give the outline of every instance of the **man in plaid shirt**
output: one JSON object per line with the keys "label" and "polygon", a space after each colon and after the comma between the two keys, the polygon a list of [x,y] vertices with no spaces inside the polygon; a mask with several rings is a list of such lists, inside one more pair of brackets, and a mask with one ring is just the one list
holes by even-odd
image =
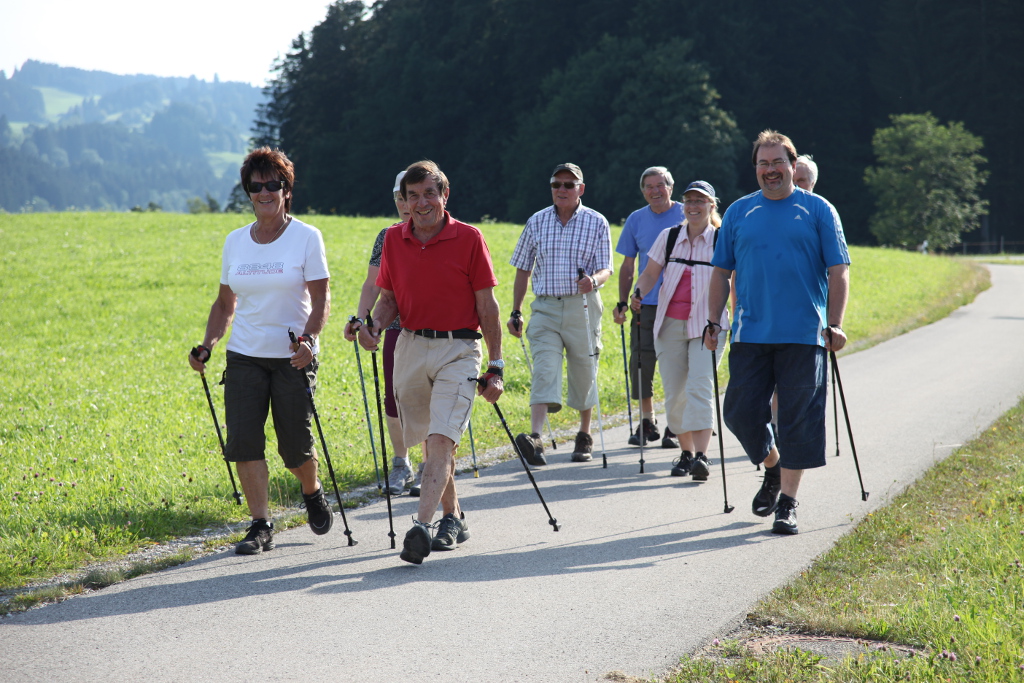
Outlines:
{"label": "man in plaid shirt", "polygon": [[[550,181],[553,205],[536,213],[528,220],[510,261],[517,270],[514,284],[512,314],[507,325],[511,334],[521,338],[523,319],[520,311],[531,275],[535,298],[531,305],[530,323],[526,331],[534,361],[530,402],[532,435],[520,434],[515,439],[531,465],[546,465],[540,431],[547,413],[562,410],[562,362],[564,353],[568,377],[568,406],[580,411],[580,425],[572,457],[573,462],[591,461],[593,441],[590,432],[592,410],[597,401],[591,345],[600,352],[600,323],[603,307],[598,290],[613,273],[610,226],[603,215],[582,205],[580,199],[585,189],[582,171],[576,164],[564,163],[555,167]],[[591,338],[587,338],[587,325],[584,319],[583,295],[588,295]]]}

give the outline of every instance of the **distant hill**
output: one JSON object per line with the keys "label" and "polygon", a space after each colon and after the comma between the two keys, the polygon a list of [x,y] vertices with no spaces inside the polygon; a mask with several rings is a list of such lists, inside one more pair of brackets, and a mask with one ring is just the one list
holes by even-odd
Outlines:
{"label": "distant hill", "polygon": [[209,196],[224,204],[236,180],[236,171],[247,147],[256,110],[263,97],[260,89],[245,83],[162,77],[141,74],[123,75],[66,67],[29,60],[9,77],[0,70],[0,207],[4,210],[123,209],[157,203],[167,210],[184,211],[189,198]]}

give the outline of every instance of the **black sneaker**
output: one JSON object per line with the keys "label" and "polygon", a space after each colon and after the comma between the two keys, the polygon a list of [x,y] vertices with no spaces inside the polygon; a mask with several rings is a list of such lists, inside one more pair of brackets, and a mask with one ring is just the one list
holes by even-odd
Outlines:
{"label": "black sneaker", "polygon": [[592,452],[593,440],[590,434],[579,431],[575,439],[574,451],[571,457],[571,462],[588,462],[592,460]]}
{"label": "black sneaker", "polygon": [[678,442],[674,438],[676,435],[666,426],[665,432],[662,441],[662,448],[671,449],[678,448],[679,446]]}
{"label": "black sneaker", "polygon": [[323,487],[321,482],[320,488],[313,494],[303,494],[303,502],[302,506],[305,507],[310,528],[315,535],[323,535],[329,532],[333,524],[333,513],[329,504],[325,499]]}
{"label": "black sneaker", "polygon": [[794,499],[785,494],[780,494],[775,514],[775,520],[771,531],[776,534],[794,535],[798,533],[797,519],[795,510],[799,503]]}
{"label": "black sneaker", "polygon": [[646,441],[645,443],[653,443],[658,441],[662,437],[656,425],[656,420],[646,419],[646,417],[643,421],[644,434]]}
{"label": "black sneaker", "polygon": [[690,473],[694,481],[707,481],[710,471],[710,467],[709,462],[706,456],[703,452],[697,452],[690,469]]}
{"label": "black sneaker", "polygon": [[671,476],[680,476],[680,477],[689,475],[693,462],[693,454],[689,451],[683,450],[680,457],[673,463],[673,467],[671,471]]}
{"label": "black sneaker", "polygon": [[449,513],[442,518],[439,523],[437,532],[431,544],[432,550],[442,551],[453,550],[460,544],[469,539],[470,533],[463,513],[461,518],[457,518],[453,513]]}
{"label": "black sneaker", "polygon": [[261,518],[253,521],[244,539],[236,545],[235,554],[248,555],[255,555],[274,549],[275,545],[273,538],[273,524]]}
{"label": "black sneaker", "polygon": [[524,433],[520,433],[515,440],[516,444],[526,460],[528,464],[536,466],[545,466],[547,463],[544,454],[544,445],[539,433],[535,433],[528,435]]}
{"label": "black sneaker", "polygon": [[407,533],[404,539],[402,552],[400,554],[400,559],[410,563],[419,565],[430,554],[432,545],[431,526],[415,520],[413,526]]}
{"label": "black sneaker", "polygon": [[773,474],[772,469],[766,468],[761,488],[754,498],[752,504],[752,511],[756,516],[766,517],[772,514],[776,509],[781,487],[781,479],[780,474]]}

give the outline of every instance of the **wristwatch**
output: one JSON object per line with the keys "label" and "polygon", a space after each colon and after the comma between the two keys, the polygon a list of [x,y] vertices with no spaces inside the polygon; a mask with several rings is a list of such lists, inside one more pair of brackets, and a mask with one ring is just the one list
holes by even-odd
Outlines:
{"label": "wristwatch", "polygon": [[488,367],[493,368],[504,369],[505,363],[503,359],[497,359],[488,361]]}

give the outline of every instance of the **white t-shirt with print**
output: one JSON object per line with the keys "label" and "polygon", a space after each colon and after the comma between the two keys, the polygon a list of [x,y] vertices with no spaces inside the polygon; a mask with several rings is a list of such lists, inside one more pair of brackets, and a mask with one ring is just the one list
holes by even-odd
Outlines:
{"label": "white t-shirt with print", "polygon": [[278,239],[268,244],[258,244],[251,236],[251,224],[230,233],[226,238],[223,250],[221,284],[228,285],[237,298],[236,310],[227,350],[258,358],[289,358],[292,354],[288,332],[290,328],[297,336],[301,335],[312,309],[310,296],[305,282],[329,278],[322,233],[316,228],[293,218]]}

